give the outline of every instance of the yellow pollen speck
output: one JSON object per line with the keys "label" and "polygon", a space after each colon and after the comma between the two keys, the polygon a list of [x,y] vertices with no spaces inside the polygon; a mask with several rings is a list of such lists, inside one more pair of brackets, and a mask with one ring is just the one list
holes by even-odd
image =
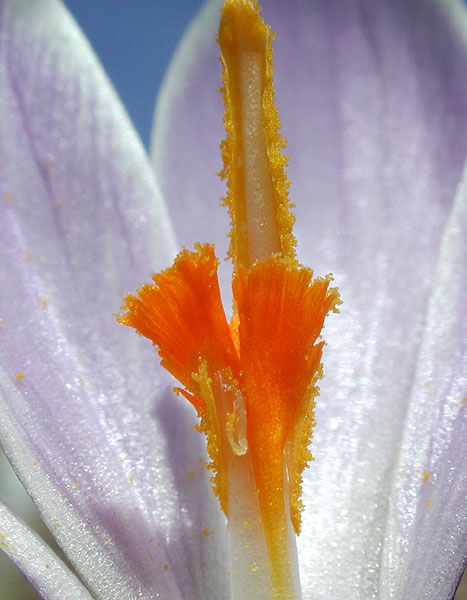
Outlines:
{"label": "yellow pollen speck", "polygon": [[37,467],[38,465],[39,464],[35,461],[34,463],[33,461],[33,467]]}
{"label": "yellow pollen speck", "polygon": [[134,485],[135,480],[134,477],[130,477],[129,480],[130,485]]}
{"label": "yellow pollen speck", "polygon": [[165,570],[163,571],[167,571],[169,567],[168,564],[165,564],[163,568]]}
{"label": "yellow pollen speck", "polygon": [[16,375],[16,379],[18,380],[22,380],[26,377],[25,376],[23,372],[17,372]]}
{"label": "yellow pollen speck", "polygon": [[26,260],[28,261],[32,261],[34,259],[34,255],[32,253],[28,252],[26,252],[25,255]]}
{"label": "yellow pollen speck", "polygon": [[61,528],[61,523],[57,521],[56,520],[55,524],[57,528]]}
{"label": "yellow pollen speck", "polygon": [[78,482],[74,482],[71,484],[71,488],[76,488],[80,486],[80,483]]}
{"label": "yellow pollen speck", "polygon": [[467,401],[467,396],[464,396],[461,401],[462,403],[466,403]]}
{"label": "yellow pollen speck", "polygon": [[251,571],[254,572],[258,570],[259,568],[258,564],[254,561],[250,564]]}
{"label": "yellow pollen speck", "polygon": [[137,512],[139,511],[139,507],[134,507],[134,511]]}
{"label": "yellow pollen speck", "polygon": [[[157,544],[157,547],[161,547],[161,543],[159,541]],[[152,538],[150,541],[152,542]]]}
{"label": "yellow pollen speck", "polygon": [[246,529],[250,526],[249,525],[248,521],[244,521],[243,525],[244,529]]}
{"label": "yellow pollen speck", "polygon": [[41,304],[42,308],[47,308],[49,304],[49,302],[46,298],[42,297],[38,297],[38,299]]}
{"label": "yellow pollen speck", "polygon": [[249,547],[249,542],[247,541],[245,542],[244,543],[244,547],[247,548]]}
{"label": "yellow pollen speck", "polygon": [[202,531],[203,535],[208,536],[212,534],[214,532],[212,532],[207,528]]}
{"label": "yellow pollen speck", "polygon": [[424,471],[423,474],[423,483],[426,484],[429,480],[431,476],[431,473],[428,471]]}
{"label": "yellow pollen speck", "polygon": [[103,542],[104,547],[105,546],[107,545],[111,542],[111,538],[108,539]]}
{"label": "yellow pollen speck", "polygon": [[195,478],[195,471],[192,469],[188,474],[188,480],[191,481]]}
{"label": "yellow pollen speck", "polygon": [[425,501],[426,507],[430,507],[431,505],[431,503],[429,499],[427,498]]}
{"label": "yellow pollen speck", "polygon": [[229,576],[230,578],[231,574],[230,572],[226,572],[225,574],[228,578]]}
{"label": "yellow pollen speck", "polygon": [[48,564],[46,564],[45,567],[46,569],[50,569],[50,565]]}

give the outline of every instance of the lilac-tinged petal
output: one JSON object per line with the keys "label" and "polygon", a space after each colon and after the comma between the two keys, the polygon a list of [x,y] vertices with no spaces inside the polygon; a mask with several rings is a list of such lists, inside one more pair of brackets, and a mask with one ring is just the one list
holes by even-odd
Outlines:
{"label": "lilac-tinged petal", "polygon": [[96,598],[176,598],[183,592],[187,598],[223,597],[224,568],[213,569],[213,561],[222,564],[224,521],[207,484],[209,477],[201,463],[205,457],[201,435],[190,430],[196,419],[191,409],[171,394],[169,379],[162,374],[154,348],[116,323],[112,313],[118,311],[122,296],[170,261],[175,250],[170,226],[151,168],[127,118],[88,45],[61,4],[53,0],[4,0],[0,5],[0,217],[2,236],[0,247],[1,277],[0,312],[0,439],[13,466],[39,508],[43,518]]}
{"label": "lilac-tinged petal", "polygon": [[454,596],[455,588],[461,576],[467,554],[467,418],[467,332],[465,314],[467,302],[467,169],[444,233],[427,311],[426,323],[419,350],[416,373],[408,406],[389,507],[381,582],[381,597],[385,599],[409,598],[418,600],[426,597],[449,600]]}
{"label": "lilac-tinged petal", "polygon": [[92,600],[92,597],[76,577],[35,532],[11,510],[5,502],[0,497],[0,547],[23,572],[39,593],[46,600]]}
{"label": "lilac-tinged petal", "polygon": [[[292,199],[296,204],[299,258],[321,273],[334,272],[344,303],[340,314],[326,325],[325,375],[317,408],[317,424],[312,450],[316,459],[307,473],[304,486],[305,516],[299,547],[304,598],[312,600],[377,598],[380,592],[380,574],[388,500],[398,451],[419,358],[419,346],[427,320],[426,312],[442,235],[462,173],[467,149],[467,18],[464,3],[417,1],[287,2],[270,0],[262,12],[277,34],[275,49],[277,101],[292,158],[289,171]],[[207,43],[216,27],[219,3],[213,1],[185,39],[170,71],[156,113],[152,156],[162,190],[174,212],[185,216],[176,221],[178,238],[188,245],[194,239],[213,241],[223,250],[228,217],[215,205],[225,188],[212,174],[221,169],[218,144],[223,135],[221,102],[211,91],[220,84],[216,46]],[[446,374],[439,373],[438,386],[446,385]],[[452,380],[459,381],[461,367],[456,367]],[[452,270],[458,268],[458,258],[452,257]]]}

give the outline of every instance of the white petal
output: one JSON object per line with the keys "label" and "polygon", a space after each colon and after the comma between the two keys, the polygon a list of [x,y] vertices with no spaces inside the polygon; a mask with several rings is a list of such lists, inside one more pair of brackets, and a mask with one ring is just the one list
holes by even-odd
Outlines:
{"label": "white petal", "polygon": [[14,514],[0,497],[0,547],[23,572],[36,589],[45,600],[92,600],[92,597],[76,577],[32,529],[28,527],[21,519]]}
{"label": "white petal", "polygon": [[427,312],[426,323],[418,357],[416,374],[410,398],[400,450],[398,454],[389,507],[381,582],[381,598],[395,600],[399,598],[448,600],[452,597],[463,570],[467,547],[467,460],[467,325],[465,315],[467,302],[467,169],[459,187],[457,198],[445,230]]}

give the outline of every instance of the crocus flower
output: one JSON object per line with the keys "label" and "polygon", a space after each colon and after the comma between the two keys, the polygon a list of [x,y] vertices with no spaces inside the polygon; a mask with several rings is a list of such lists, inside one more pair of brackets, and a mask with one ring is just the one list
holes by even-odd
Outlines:
{"label": "crocus flower", "polygon": [[[220,168],[216,147],[223,136],[214,41],[219,5],[210,3],[183,43],[159,101],[154,138],[155,177],[133,132],[87,45],[60,4],[51,0],[3,0],[1,6],[0,81],[0,208],[1,222],[0,437],[5,451],[46,522],[78,573],[77,578],[4,503],[0,509],[0,544],[46,599],[174,598],[228,598],[225,520],[209,488],[202,437],[191,429],[196,417],[186,401],[171,394],[172,382],[160,369],[151,346],[116,324],[112,316],[122,295],[137,288],[150,274],[169,264],[176,250],[173,227],[181,242],[213,240],[222,256],[225,215],[215,205],[223,190],[212,174]],[[303,531],[297,542],[304,599],[452,598],[462,570],[466,541],[465,392],[462,388],[465,369],[465,281],[466,185],[463,173],[466,150],[466,17],[463,5],[455,2],[272,2],[264,6],[264,17],[276,32],[276,95],[292,159],[289,172],[296,209],[299,256],[319,273],[334,272],[344,303],[339,317],[329,322],[313,450],[315,459],[305,478]]]}

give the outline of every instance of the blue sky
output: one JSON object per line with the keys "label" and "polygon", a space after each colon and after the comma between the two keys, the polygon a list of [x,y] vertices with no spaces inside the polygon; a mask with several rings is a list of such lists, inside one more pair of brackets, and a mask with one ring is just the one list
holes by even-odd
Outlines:
{"label": "blue sky", "polygon": [[174,51],[186,27],[203,4],[202,0],[64,0],[66,4],[91,42],[107,73],[117,90],[145,144],[148,145],[156,94]]}

